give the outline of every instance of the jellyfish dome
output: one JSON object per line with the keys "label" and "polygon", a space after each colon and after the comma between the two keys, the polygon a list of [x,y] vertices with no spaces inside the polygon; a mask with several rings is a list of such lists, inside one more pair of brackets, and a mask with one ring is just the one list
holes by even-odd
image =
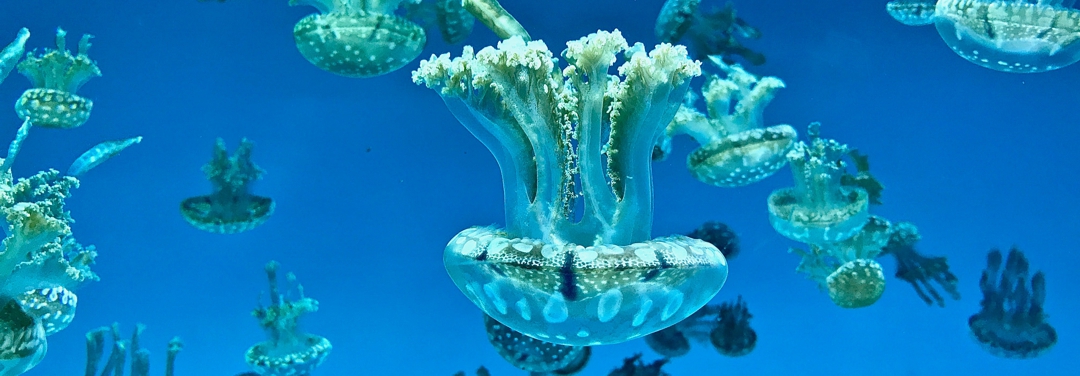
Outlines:
{"label": "jellyfish dome", "polygon": [[426,33],[421,26],[394,13],[402,0],[290,0],[290,5],[308,5],[317,8],[321,12],[312,14],[300,20],[294,27],[294,37],[298,50],[307,60],[320,69],[346,77],[363,78],[378,76],[397,70],[418,57],[426,42]]}
{"label": "jellyfish dome", "polygon": [[939,0],[935,6],[934,23],[940,35],[950,48],[960,56],[978,65],[1003,72],[1026,73],[1044,72],[1068,66],[1080,60],[1080,11],[1067,6],[1072,0],[1041,0],[1036,3],[1020,0]]}

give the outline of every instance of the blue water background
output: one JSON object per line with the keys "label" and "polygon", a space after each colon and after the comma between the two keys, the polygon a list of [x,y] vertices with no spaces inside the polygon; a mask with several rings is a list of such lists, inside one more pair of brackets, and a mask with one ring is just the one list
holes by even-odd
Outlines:
{"label": "blue water background", "polygon": [[[153,349],[154,373],[160,372],[166,340],[177,334],[188,344],[178,361],[178,375],[231,375],[245,370],[243,351],[265,337],[249,313],[266,287],[261,265],[273,259],[297,275],[307,294],[321,301],[320,311],[305,318],[304,327],[333,341],[333,354],[315,375],[448,375],[484,364],[497,376],[525,374],[504,363],[487,342],[479,311],[453,286],[440,261],[444,244],[462,228],[502,222],[502,190],[495,160],[452,116],[436,94],[409,81],[416,64],[374,79],[348,79],[317,70],[297,53],[291,36],[292,24],[315,9],[287,6],[285,0],[231,0],[227,2],[102,0],[1,0],[0,39],[7,43],[23,25],[34,33],[27,47],[52,47],[54,27],[67,28],[71,47],[82,32],[96,35],[91,54],[105,73],[79,91],[96,102],[90,122],[75,130],[33,129],[14,170],[21,177],[46,168],[64,169],[78,154],[100,141],[143,135],[145,141],[87,174],[69,204],[79,241],[98,246],[101,281],[80,289],[77,320],[66,330],[49,338],[49,356],[27,375],[81,375],[86,331],[118,320],[128,332],[137,321],[148,325],[143,344]],[[890,278],[885,296],[871,308],[840,310],[794,269],[799,259],[786,251],[794,244],[771,230],[764,201],[771,190],[792,184],[788,171],[747,188],[723,189],[701,184],[687,173],[683,161],[694,142],[681,137],[670,160],[655,165],[655,235],[687,232],[707,220],[727,221],[742,237],[743,253],[731,262],[731,277],[714,302],[746,298],[760,342],[752,355],[732,360],[702,346],[664,368],[673,375],[830,375],[1073,374],[1080,369],[1078,272],[1080,232],[1080,112],[1077,107],[1080,65],[1040,74],[1008,74],[981,68],[953,55],[932,27],[910,28],[888,18],[882,1],[760,1],[736,1],[740,16],[763,31],[765,37],[747,45],[768,55],[768,64],[749,71],[782,78],[787,84],[764,114],[767,124],[788,123],[803,132],[807,123],[821,120],[824,134],[865,150],[887,190],[878,214],[894,221],[913,221],[923,232],[922,251],[948,257],[964,298],[943,308],[927,307],[904,282]],[[988,249],[1016,245],[1026,250],[1033,268],[1047,273],[1047,311],[1061,338],[1055,349],[1038,359],[1021,361],[994,358],[970,340],[965,321],[979,308],[978,280]],[[200,170],[218,136],[234,148],[243,136],[255,140],[254,161],[269,172],[254,190],[278,201],[277,212],[267,224],[244,234],[224,236],[198,231],[180,219],[178,202],[210,191]],[[653,24],[662,1],[502,1],[535,36],[559,52],[564,42],[601,29],[619,28],[628,40],[654,45]],[[597,348],[585,375],[603,375],[635,351],[657,359],[641,341]],[[0,102],[13,101],[29,85],[15,73],[0,88]],[[20,122],[12,110],[0,116],[3,141],[13,136]],[[462,51],[431,34],[425,55]],[[467,44],[489,46],[497,39],[479,24]],[[895,267],[890,258],[883,263],[890,277]]]}

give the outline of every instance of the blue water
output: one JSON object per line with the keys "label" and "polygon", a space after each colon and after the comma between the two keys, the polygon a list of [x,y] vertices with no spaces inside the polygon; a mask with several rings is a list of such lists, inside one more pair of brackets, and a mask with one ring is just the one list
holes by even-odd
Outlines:
{"label": "blue water", "polygon": [[[321,301],[320,311],[305,318],[304,327],[333,341],[333,354],[314,375],[445,375],[486,365],[496,376],[525,374],[504,362],[487,342],[479,310],[453,286],[440,261],[443,247],[460,229],[503,221],[501,180],[493,157],[453,117],[436,94],[409,81],[416,62],[392,74],[370,79],[347,79],[318,70],[300,56],[291,37],[292,25],[314,9],[288,6],[286,1],[229,0],[225,3],[116,0],[3,0],[0,4],[0,40],[6,44],[21,26],[34,33],[27,47],[51,47],[56,26],[69,30],[69,46],[82,32],[96,35],[91,53],[104,73],[79,92],[97,103],[89,123],[74,130],[33,129],[13,170],[19,177],[47,168],[65,169],[74,158],[99,141],[144,136],[143,142],[87,174],[69,204],[79,241],[98,246],[97,281],[80,289],[77,319],[68,329],[49,338],[49,356],[27,375],[78,375],[85,359],[83,332],[118,321],[128,330],[138,321],[147,325],[143,344],[153,349],[154,373],[160,372],[167,340],[178,334],[187,344],[178,361],[177,375],[231,375],[245,371],[244,350],[265,337],[250,314],[266,287],[262,265],[272,259],[296,274],[308,295]],[[719,189],[693,180],[682,162],[694,143],[680,137],[670,160],[655,165],[655,235],[687,232],[707,220],[725,221],[739,233],[744,251],[732,261],[729,281],[713,302],[746,298],[760,341],[750,356],[728,359],[702,346],[664,368],[672,375],[818,375],[1075,374],[1080,368],[1078,276],[1080,220],[1078,66],[1037,74],[1009,74],[984,69],[959,58],[944,45],[932,27],[913,28],[896,23],[884,12],[884,1],[823,2],[762,0],[736,2],[740,16],[763,31],[763,38],[746,44],[768,56],[768,63],[749,71],[779,77],[788,83],[765,112],[766,124],[790,123],[802,132],[810,121],[822,121],[824,134],[869,153],[875,174],[886,186],[885,203],[874,212],[894,221],[914,221],[923,233],[922,252],[947,256],[963,297],[941,308],[926,306],[905,282],[891,278],[895,265],[884,258],[889,287],[877,305],[857,310],[841,310],[794,269],[799,260],[786,249],[797,244],[777,234],[769,225],[764,201],[771,190],[791,185],[788,171],[746,188]],[[1047,310],[1060,338],[1053,351],[1032,360],[1003,360],[982,350],[968,337],[967,318],[979,310],[978,280],[988,249],[1016,245],[1025,250],[1033,268],[1047,273]],[[201,169],[217,136],[234,148],[243,136],[255,140],[254,161],[268,172],[254,191],[278,201],[273,219],[253,231],[227,236],[198,231],[180,217],[177,204],[186,197],[210,193]],[[628,40],[654,44],[653,25],[662,0],[502,1],[534,37],[559,50],[564,42],[601,29],[619,28]],[[603,375],[636,351],[658,359],[640,340],[596,348],[585,375]],[[14,101],[28,85],[15,73],[0,88],[0,100]],[[498,39],[479,24],[466,43],[486,47]],[[12,111],[0,116],[0,132],[11,138],[21,122]],[[461,50],[432,36],[423,56]]]}

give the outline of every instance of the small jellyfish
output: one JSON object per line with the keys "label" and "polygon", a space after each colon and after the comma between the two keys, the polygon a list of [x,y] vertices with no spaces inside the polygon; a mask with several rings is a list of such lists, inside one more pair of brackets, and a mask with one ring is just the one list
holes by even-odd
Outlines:
{"label": "small jellyfish", "polygon": [[45,357],[47,346],[45,330],[39,321],[30,316],[16,300],[9,300],[0,307],[0,336],[3,340],[3,346],[0,346],[0,375],[7,376],[17,376],[33,368]]}
{"label": "small jellyfish", "polygon": [[58,27],[56,39],[56,49],[46,49],[40,53],[30,53],[17,67],[19,72],[30,80],[33,88],[26,90],[16,102],[15,109],[19,117],[37,126],[66,129],[78,127],[88,121],[94,103],[89,99],[80,96],[75,93],[90,79],[101,76],[101,72],[94,61],[87,56],[92,35],[84,34],[79,43],[77,55],[73,55],[66,49],[66,32]]}
{"label": "small jellyfish", "polygon": [[919,253],[914,246],[921,238],[917,228],[909,222],[901,222],[896,224],[883,253],[892,255],[896,258],[897,266],[896,277],[910,283],[918,295],[927,305],[935,304],[944,307],[945,300],[933,284],[939,285],[954,300],[960,299],[960,294],[958,288],[958,278],[950,271],[945,257],[928,257]]}
{"label": "small jellyfish", "polygon": [[557,374],[567,375],[574,374],[566,372],[582,369],[587,362],[591,352],[589,346],[570,346],[551,343],[527,336],[502,324],[485,313],[484,322],[489,341],[502,357],[513,366],[526,371],[539,373],[548,372],[562,372]]}
{"label": "small jellyfish", "polygon": [[897,21],[905,25],[912,26],[919,26],[928,25],[934,23],[934,17],[936,4],[936,0],[896,0],[886,3],[886,12]]}
{"label": "small jellyfish", "polygon": [[666,358],[657,360],[647,364],[641,360],[642,356],[640,353],[628,358],[625,358],[622,366],[611,371],[607,376],[670,376],[670,374],[662,370],[662,367],[670,361]]}
{"label": "small jellyfish", "polygon": [[128,147],[141,142],[142,136],[120,140],[102,142],[85,152],[75,160],[68,170],[67,175],[71,176],[78,177],[115,156]]}
{"label": "small jellyfish", "polygon": [[735,303],[726,302],[721,304],[719,311],[717,325],[709,334],[710,341],[715,349],[725,356],[734,357],[744,356],[755,350],[757,337],[756,333],[750,326],[749,321],[752,316],[740,295]]}
{"label": "small jellyfish", "polygon": [[791,252],[800,255],[802,259],[796,270],[818,283],[819,288],[827,292],[831,300],[838,306],[844,308],[858,308],[872,305],[883,295],[885,287],[885,276],[880,264],[873,259],[879,256],[890,238],[892,224],[888,221],[875,216],[869,216],[855,235],[836,243],[810,244],[809,250],[792,249]]}
{"label": "small jellyfish", "polygon": [[[277,277],[278,263],[272,261],[265,266],[270,288],[270,306],[260,307],[253,312],[253,316],[257,318],[261,327],[267,332],[269,339],[250,347],[245,354],[246,363],[258,374],[264,376],[293,376],[308,375],[325,361],[333,347],[326,338],[301,331],[298,327],[298,320],[303,314],[318,311],[318,301],[304,296],[302,286],[298,285],[299,299],[291,300],[279,292]],[[295,276],[290,273],[286,277],[291,282],[295,282]]]}
{"label": "small jellyfish", "polygon": [[711,244],[721,251],[729,261],[738,255],[740,251],[739,239],[736,233],[727,225],[723,223],[714,221],[707,221],[701,227],[686,235],[689,237],[705,241]]}
{"label": "small jellyfish", "polygon": [[983,67],[1004,72],[1031,73],[1050,71],[1070,65],[1080,60],[1080,11],[1071,7],[1073,0],[1040,0],[1036,2],[1025,0],[939,0],[936,4],[933,19],[940,36],[953,51],[965,59]]}
{"label": "small jellyfish", "polygon": [[714,75],[707,80],[702,90],[707,109],[707,116],[697,111],[692,102],[682,105],[660,139],[658,147],[662,150],[666,148],[667,139],[678,134],[686,134],[694,138],[701,146],[687,157],[687,166],[693,176],[702,182],[721,187],[740,187],[760,181],[774,174],[787,163],[787,154],[794,145],[798,133],[790,126],[784,124],[764,127],[763,111],[784,83],[776,77],[759,78],[747,72],[740,66],[727,64],[713,57],[713,62],[726,72],[726,78],[722,79]]}
{"label": "small jellyfish", "polygon": [[755,40],[761,38],[761,32],[737,16],[733,5],[729,1],[723,9],[707,13],[699,11],[700,0],[668,0],[663,5],[655,25],[655,34],[661,42],[676,44],[685,37],[689,40],[687,44],[691,47],[694,59],[703,60],[707,57],[713,57],[724,60],[728,64],[734,64],[733,56],[739,56],[753,65],[765,64],[765,56],[742,45],[737,38]]}
{"label": "small jellyfish", "polygon": [[[86,332],[87,357],[85,374],[91,376],[95,374],[123,376],[123,372],[129,356],[131,360],[130,364],[131,376],[149,376],[150,362],[150,350],[141,347],[141,336],[146,327],[140,323],[136,325],[135,330],[130,339],[123,339],[120,333],[119,324],[115,323],[108,327],[102,327]],[[167,355],[165,369],[165,376],[173,376],[175,372],[175,358],[183,348],[183,343],[177,336],[167,343]],[[106,362],[98,374],[99,365],[105,352],[106,333],[110,335],[113,343],[109,355],[105,358]]]}
{"label": "small jellyfish", "polygon": [[289,0],[292,6],[306,5],[314,7],[319,11],[300,20],[294,27],[294,40],[301,54],[315,66],[326,71],[346,77],[363,78],[378,76],[398,70],[418,57],[426,42],[426,34],[423,28],[411,21],[395,14],[402,0]]}
{"label": "small jellyfish", "polygon": [[202,168],[215,191],[209,195],[191,197],[181,201],[180,210],[185,220],[197,228],[213,233],[230,234],[250,230],[266,222],[273,213],[276,204],[271,198],[250,194],[250,184],[261,177],[264,172],[250,160],[253,143],[244,138],[233,156],[229,157],[223,140],[219,138],[216,142],[212,160]]}
{"label": "small jellyfish", "polygon": [[1029,263],[1022,251],[1014,247],[1009,251],[1003,270],[1001,250],[994,249],[988,255],[988,264],[981,277],[979,285],[983,295],[980,311],[969,318],[968,323],[971,333],[980,346],[992,354],[1004,358],[1024,359],[1033,358],[1043,354],[1057,343],[1057,331],[1047,322],[1044,310],[1046,295],[1046,283],[1045,276],[1041,271],[1034,274],[1028,283]]}
{"label": "small jellyfish", "polygon": [[849,154],[850,148],[834,140],[820,138],[820,123],[812,123],[808,128],[809,144],[798,142],[787,155],[795,182],[795,186],[774,191],[768,198],[770,221],[775,230],[786,237],[799,242],[811,244],[837,243],[856,235],[867,221],[869,198],[866,190],[856,186],[847,186],[842,183],[846,164],[842,159]]}

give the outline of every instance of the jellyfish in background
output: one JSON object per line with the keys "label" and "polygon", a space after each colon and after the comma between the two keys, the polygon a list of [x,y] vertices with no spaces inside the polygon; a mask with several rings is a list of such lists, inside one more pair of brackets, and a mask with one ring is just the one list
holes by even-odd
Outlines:
{"label": "jellyfish in background", "polygon": [[882,253],[893,255],[896,259],[898,269],[895,276],[911,284],[920,298],[929,305],[936,304],[943,307],[946,301],[933,284],[937,284],[954,300],[960,299],[958,287],[958,278],[951,273],[945,257],[928,257],[921,254],[914,247],[921,237],[916,226],[908,222],[900,222],[895,224],[889,240]]}
{"label": "jellyfish in background", "polygon": [[310,62],[320,69],[346,77],[361,78],[373,77],[396,71],[418,57],[426,42],[426,34],[423,28],[412,21],[394,14],[403,0],[290,0],[290,6],[305,5],[315,7],[319,12],[301,19],[294,27],[294,40],[301,54]]}
{"label": "jellyfish in background", "polygon": [[811,244],[824,244],[841,242],[859,233],[868,219],[869,196],[866,190],[857,186],[843,185],[842,178],[846,173],[846,163],[842,160],[851,150],[848,146],[829,139],[821,139],[820,134],[820,123],[813,123],[808,127],[809,145],[799,141],[786,156],[790,164],[795,186],[774,191],[768,198],[770,221],[775,230],[786,237],[799,242]]}
{"label": "jellyfish in background", "polygon": [[730,227],[723,223],[714,221],[705,222],[701,227],[686,235],[689,237],[705,241],[711,244],[721,251],[726,259],[730,260],[737,256],[740,251],[739,239],[736,233]]}
{"label": "jellyfish in background", "polygon": [[[491,376],[490,372],[486,369],[486,367],[481,366],[475,371],[476,376]],[[454,376],[466,376],[466,372],[460,371],[456,373],[455,372]]]}
{"label": "jellyfish in background", "polygon": [[[688,59],[684,47],[661,44],[647,54],[640,44],[630,48],[619,32],[598,32],[568,44],[563,56],[570,66],[560,68],[543,41],[526,42],[517,36],[476,52],[466,46],[462,57],[451,59],[448,54],[422,61],[413,81],[437,90],[457,119],[488,147],[499,163],[504,183],[506,229],[475,227],[462,231],[449,242],[444,253],[444,264],[457,287],[487,314],[512,329],[538,339],[563,345],[580,346],[617,343],[637,338],[676,323],[700,308],[719,291],[727,278],[727,263],[722,253],[707,242],[678,235],[650,240],[652,216],[651,151],[656,139],[670,121],[686,92],[690,78],[701,73],[698,64]],[[621,52],[627,57],[615,76],[607,73]]]}
{"label": "jellyfish in background", "polygon": [[884,246],[888,243],[893,228],[889,221],[875,216],[869,216],[856,234],[851,237],[836,243],[810,244],[809,250],[792,249],[791,252],[801,256],[802,260],[796,270],[807,275],[808,278],[818,283],[820,288],[828,293],[831,300],[838,306],[844,308],[859,308],[871,305],[881,297],[885,288],[885,277],[881,265],[874,259],[880,255]]}
{"label": "jellyfish in background", "polygon": [[642,354],[637,354],[624,360],[624,365],[611,371],[607,376],[670,376],[670,374],[662,370],[662,367],[669,362],[669,359],[662,359],[646,364],[641,360]]}
{"label": "jellyfish in background", "polygon": [[[130,367],[132,376],[150,376],[149,350],[140,346],[142,332],[146,329],[144,325],[138,324],[130,340],[121,339],[119,324],[115,323],[110,327],[102,327],[91,331],[86,334],[87,349],[86,376],[100,375],[123,376],[127,356],[131,357]],[[164,375],[173,376],[175,372],[175,358],[183,348],[183,344],[179,337],[175,337],[167,344],[167,355]],[[113,346],[104,366],[98,374],[99,363],[105,351],[105,340],[106,334],[110,334],[113,342]]]}
{"label": "jellyfish in background", "polygon": [[231,234],[251,230],[266,222],[274,212],[275,204],[271,198],[250,194],[250,184],[266,173],[251,161],[251,151],[254,144],[245,138],[232,156],[229,156],[223,140],[219,138],[215,145],[212,160],[202,168],[208,179],[212,184],[214,191],[209,195],[191,197],[181,201],[180,210],[185,220],[198,229],[214,233]]}
{"label": "jellyfish in background", "polygon": [[746,304],[740,296],[735,303],[726,302],[720,305],[706,305],[686,319],[672,326],[644,337],[646,344],[657,353],[668,358],[680,357],[687,354],[691,347],[691,341],[701,344],[707,343],[723,355],[733,357],[743,356],[750,353],[756,346],[757,333],[749,326],[749,320],[752,316],[749,312]]}
{"label": "jellyfish in background", "polygon": [[739,56],[753,65],[765,64],[765,56],[742,45],[737,38],[755,40],[761,38],[761,32],[737,16],[733,5],[729,1],[723,9],[709,13],[699,12],[700,0],[669,0],[664,3],[655,25],[655,34],[661,42],[676,44],[685,37],[697,60],[704,60],[706,56],[719,58],[730,64],[734,63],[733,56]]}
{"label": "jellyfish in background", "polygon": [[658,141],[659,147],[665,156],[670,144],[669,137],[680,134],[686,134],[694,138],[701,146],[687,157],[687,166],[693,176],[702,182],[721,187],[737,187],[752,184],[772,175],[787,163],[787,154],[794,144],[797,134],[790,125],[763,126],[763,111],[784,83],[776,77],[758,78],[737,65],[728,65],[712,57],[713,62],[726,72],[727,77],[710,76],[702,89],[708,116],[697,111],[692,102],[680,107],[674,118]]}
{"label": "jellyfish in background", "polygon": [[566,346],[543,341],[525,335],[503,325],[488,315],[484,315],[484,322],[489,341],[501,356],[514,367],[533,373],[551,373],[557,375],[570,375],[577,374],[587,363],[591,354],[591,349],[586,346]]}
{"label": "jellyfish in background", "polygon": [[[272,261],[265,266],[270,288],[269,292],[271,304],[266,307],[260,307],[253,312],[253,316],[257,318],[261,327],[267,332],[269,339],[250,347],[245,355],[246,363],[260,376],[306,376],[325,361],[333,347],[326,338],[300,331],[298,327],[298,320],[303,314],[318,311],[318,301],[304,296],[302,286],[298,285],[299,299],[291,301],[279,292],[277,277],[278,262]],[[288,282],[295,283],[295,276],[291,272],[287,276]]]}
{"label": "jellyfish in background", "polygon": [[433,0],[431,1],[406,1],[402,5],[405,11],[405,17],[427,27],[433,25],[437,27],[442,38],[447,44],[456,44],[461,42],[470,35],[474,27],[476,18],[466,10],[461,0]]}
{"label": "jellyfish in background", "polygon": [[994,248],[988,255],[988,264],[981,277],[979,284],[983,294],[980,311],[969,318],[968,325],[975,340],[986,350],[992,354],[1001,357],[1019,359],[1034,358],[1044,353],[1057,343],[1057,331],[1045,321],[1047,317],[1044,311],[1046,295],[1046,283],[1045,276],[1041,271],[1034,274],[1028,282],[1029,263],[1022,251],[1014,247],[1009,252],[1002,270],[1002,252]]}
{"label": "jellyfish in background", "polygon": [[95,62],[88,57],[91,35],[84,34],[78,45],[78,53],[74,56],[66,49],[66,32],[58,27],[56,39],[56,49],[46,49],[40,53],[30,53],[18,66],[18,71],[29,79],[34,87],[25,91],[16,103],[15,110],[20,118],[37,126],[66,129],[78,127],[87,122],[93,107],[92,101],[75,93],[91,78],[102,76]]}

